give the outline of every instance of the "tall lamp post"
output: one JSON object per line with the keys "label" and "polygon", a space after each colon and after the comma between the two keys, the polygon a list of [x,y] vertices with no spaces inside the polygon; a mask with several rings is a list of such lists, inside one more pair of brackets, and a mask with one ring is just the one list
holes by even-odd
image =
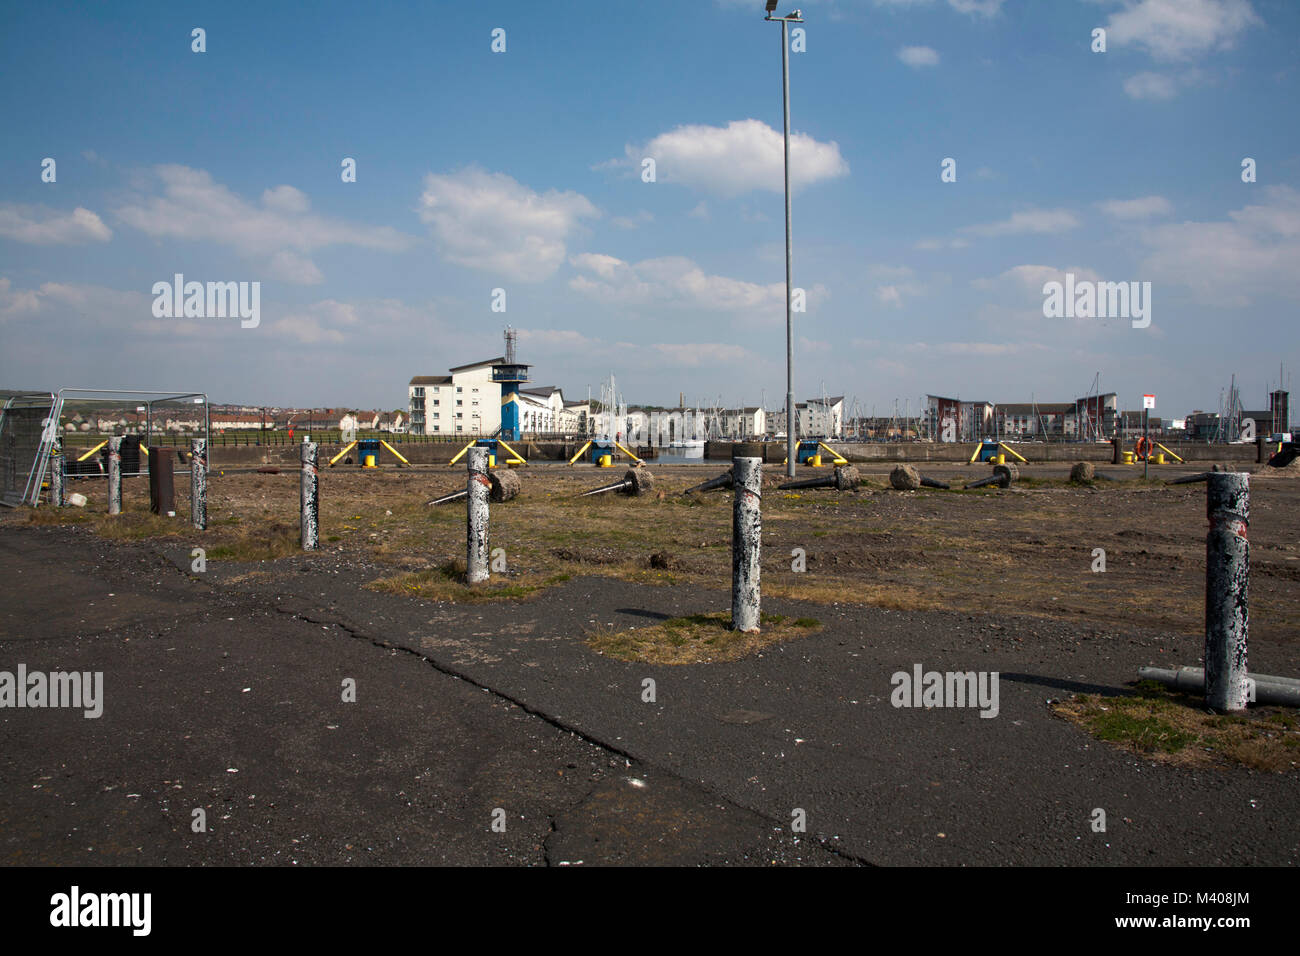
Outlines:
{"label": "tall lamp post", "polygon": [[796,473],[795,406],[793,387],[793,345],[791,305],[792,271],[790,169],[790,128],[788,46],[788,23],[803,23],[801,11],[797,10],[784,17],[773,16],[778,0],[766,0],[765,8],[766,12],[765,21],[781,22],[781,36],[783,83],[785,228],[786,240],[786,330],[787,376],[786,415],[787,446],[786,475],[792,478]]}

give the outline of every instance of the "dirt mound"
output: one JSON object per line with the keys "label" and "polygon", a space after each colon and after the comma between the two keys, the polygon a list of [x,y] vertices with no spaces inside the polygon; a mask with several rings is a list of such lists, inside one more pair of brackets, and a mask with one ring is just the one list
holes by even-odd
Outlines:
{"label": "dirt mound", "polygon": [[1289,464],[1280,467],[1266,466],[1259,469],[1252,477],[1257,478],[1291,478],[1300,477],[1300,458],[1292,460]]}

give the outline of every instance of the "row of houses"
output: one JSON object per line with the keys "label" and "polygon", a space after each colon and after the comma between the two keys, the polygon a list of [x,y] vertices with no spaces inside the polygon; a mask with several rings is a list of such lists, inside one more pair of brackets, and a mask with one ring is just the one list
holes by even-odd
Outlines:
{"label": "row of houses", "polygon": [[1118,397],[1116,393],[1099,393],[1063,403],[995,403],[984,401],[969,401],[928,394],[924,418],[924,432],[934,440],[964,442],[995,436],[1023,440],[1103,440],[1115,435],[1119,420]]}

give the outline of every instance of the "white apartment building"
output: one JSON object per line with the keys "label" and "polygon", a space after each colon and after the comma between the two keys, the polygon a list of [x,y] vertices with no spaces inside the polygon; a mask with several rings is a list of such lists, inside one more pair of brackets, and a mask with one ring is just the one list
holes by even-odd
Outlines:
{"label": "white apartment building", "polygon": [[[492,436],[501,426],[501,385],[492,380],[492,365],[504,363],[504,356],[449,369],[449,376],[413,376],[408,385],[408,427],[411,434],[436,435]],[[560,387],[548,386],[537,388],[520,388],[519,393],[520,428],[524,434],[583,434],[588,429],[591,417],[587,401],[566,402]]]}
{"label": "white apartment building", "polygon": [[492,365],[504,363],[504,356],[449,369],[450,374],[445,376],[417,376],[411,379],[408,388],[409,431],[414,434],[437,435],[463,435],[467,438],[480,435],[491,435],[499,429],[501,422],[501,385],[492,381]]}
{"label": "white apartment building", "polygon": [[[841,438],[843,434],[844,396],[837,396],[824,399],[813,399],[795,404],[796,438]],[[766,415],[765,429],[769,424],[771,434],[782,434],[786,433],[785,422],[786,417],[784,405]]]}
{"label": "white apartment building", "polygon": [[720,414],[720,425],[724,438],[737,439],[748,439],[761,438],[766,435],[767,417],[765,410],[759,407],[743,407],[745,408],[723,410]]}

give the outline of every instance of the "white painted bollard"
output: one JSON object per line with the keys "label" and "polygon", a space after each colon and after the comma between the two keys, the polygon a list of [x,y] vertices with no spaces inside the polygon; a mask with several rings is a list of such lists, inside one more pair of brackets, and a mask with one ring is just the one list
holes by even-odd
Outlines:
{"label": "white painted bollard", "polygon": [[61,437],[56,437],[52,446],[49,461],[50,491],[50,502],[53,507],[60,508],[65,505],[65,468],[63,450],[63,441]]}
{"label": "white painted bollard", "polygon": [[733,539],[732,626],[734,630],[749,633],[759,632],[760,626],[761,471],[762,459],[755,457],[733,459],[734,490],[733,517]]}
{"label": "white painted bollard", "polygon": [[301,470],[300,474],[301,506],[301,545],[303,550],[316,550],[318,543],[318,519],[319,515],[318,490],[318,446],[315,442],[303,441],[301,448]]}
{"label": "white painted bollard", "polygon": [[489,498],[491,483],[488,473],[489,461],[489,449],[475,446],[469,449],[467,457],[467,523],[466,582],[471,585],[486,581],[489,577]]}
{"label": "white painted bollard", "polygon": [[1246,709],[1248,697],[1247,670],[1249,564],[1248,524],[1249,520],[1249,476],[1246,472],[1209,473],[1207,480],[1207,514],[1208,518],[1205,617],[1205,699],[1207,708],[1225,711],[1241,711]]}
{"label": "white painted bollard", "polygon": [[108,514],[117,516],[122,511],[121,436],[116,436],[109,439],[108,444],[109,453],[108,460]]}
{"label": "white painted bollard", "polygon": [[206,439],[193,439],[191,449],[191,490],[192,526],[199,531],[206,530],[207,518],[206,484],[208,456]]}

